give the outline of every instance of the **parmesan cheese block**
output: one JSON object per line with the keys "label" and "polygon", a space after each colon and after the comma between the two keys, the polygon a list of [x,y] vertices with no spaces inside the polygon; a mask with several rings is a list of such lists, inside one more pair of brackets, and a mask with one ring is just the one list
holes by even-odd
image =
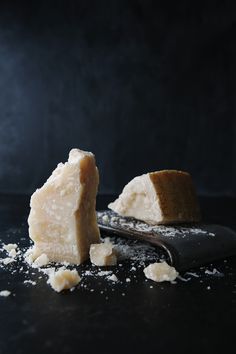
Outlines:
{"label": "parmesan cheese block", "polygon": [[46,254],[49,261],[64,262],[79,264],[89,258],[89,249],[91,244],[100,242],[100,235],[97,223],[95,207],[96,201],[96,196],[99,179],[98,170],[95,163],[95,159],[93,154],[89,152],[85,152],[78,149],[71,149],[68,161],[64,164],[60,163],[43,186],[32,195],[30,204],[31,208],[30,214],[28,220],[30,237],[34,242],[34,258],[38,257],[42,254]]}
{"label": "parmesan cheese block", "polygon": [[91,245],[90,250],[90,259],[92,263],[98,266],[107,266],[116,265],[117,263],[117,257],[115,252],[111,243],[105,242],[107,243],[93,244]]}
{"label": "parmesan cheese block", "polygon": [[167,224],[189,222],[196,222],[200,220],[200,211],[191,177],[189,173],[173,170],[165,170],[145,174],[134,178],[124,188],[118,199],[108,205],[108,207],[117,213],[123,216],[133,217],[137,219],[142,220],[149,224]]}
{"label": "parmesan cheese block", "polygon": [[163,263],[155,263],[151,264],[144,269],[144,273],[147,278],[152,280],[156,282],[170,281],[174,281],[178,275],[178,273],[174,267],[169,266],[166,262],[161,262]]}

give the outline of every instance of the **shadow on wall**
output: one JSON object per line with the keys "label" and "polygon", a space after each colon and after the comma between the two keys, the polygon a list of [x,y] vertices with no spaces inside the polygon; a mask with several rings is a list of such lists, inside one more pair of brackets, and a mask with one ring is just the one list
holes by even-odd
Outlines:
{"label": "shadow on wall", "polygon": [[150,171],[168,168],[187,170],[192,174],[200,194],[236,194],[235,139],[236,132],[234,99],[236,78],[235,71],[235,12],[232,5],[221,5],[198,7],[194,8],[186,2],[175,4],[171,11],[168,5],[157,5],[151,1],[134,1],[92,2],[80,1],[67,3],[42,1],[38,3],[13,4],[1,2],[0,10],[0,192],[21,193],[30,193],[44,182],[58,162],[66,160],[70,148],[75,147],[95,152],[100,173],[100,193],[119,193],[126,182],[135,176]]}

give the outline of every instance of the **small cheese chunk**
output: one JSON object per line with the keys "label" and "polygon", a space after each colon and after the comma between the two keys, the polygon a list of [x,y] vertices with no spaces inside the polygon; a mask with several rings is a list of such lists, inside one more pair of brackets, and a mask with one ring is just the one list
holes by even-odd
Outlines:
{"label": "small cheese chunk", "polygon": [[117,213],[123,216],[133,217],[137,219],[142,220],[149,224],[167,224],[187,222],[196,222],[200,220],[200,211],[191,177],[188,173],[174,170],[165,170],[146,174],[136,177],[127,184],[124,188],[118,199],[108,205],[108,207]]}
{"label": "small cheese chunk", "polygon": [[147,278],[152,280],[156,282],[170,281],[174,281],[178,275],[178,273],[174,267],[169,266],[166,262],[161,262],[163,263],[155,263],[151,264],[144,269],[144,273]]}
{"label": "small cheese chunk", "polygon": [[92,244],[90,248],[90,259],[92,263],[98,266],[107,266],[116,265],[117,263],[117,257],[115,252],[111,243],[105,242],[107,243],[96,244]]}
{"label": "small cheese chunk", "polygon": [[60,163],[44,185],[33,194],[31,198],[31,211],[28,219],[29,227],[29,234],[35,245],[35,252],[38,256],[45,253],[48,257],[49,261],[74,263],[79,264],[88,259],[90,244],[100,242],[100,235],[96,218],[95,204],[99,178],[94,156],[92,153],[82,151],[78,149],[71,149],[68,161],[64,164]]}
{"label": "small cheese chunk", "polygon": [[0,261],[2,263],[5,265],[7,265],[16,261],[14,258],[10,257],[5,257],[7,258],[1,258]]}
{"label": "small cheese chunk", "polygon": [[2,249],[6,251],[7,251],[9,257],[5,258],[4,263],[5,264],[11,263],[8,258],[12,259],[14,262],[14,259],[17,255],[18,254],[16,250],[18,246],[16,245],[18,244],[14,244],[8,243],[10,244],[4,244]]}
{"label": "small cheese chunk", "polygon": [[28,248],[24,254],[24,259],[29,265],[33,265],[31,264],[35,261],[36,257],[37,259],[40,255],[41,254],[36,251],[36,248],[37,247],[33,246],[29,248]]}
{"label": "small cheese chunk", "polygon": [[42,254],[37,258],[35,260],[33,264],[33,267],[41,267],[47,265],[49,262],[48,256],[47,255],[43,253],[44,254]]}
{"label": "small cheese chunk", "polygon": [[73,270],[63,269],[59,269],[59,270],[55,272],[51,272],[49,276],[48,282],[51,286],[56,292],[59,292],[65,289],[70,289],[77,285],[79,283],[81,279],[78,273],[75,269]]}
{"label": "small cheese chunk", "polygon": [[3,290],[1,291],[0,292],[0,296],[5,297],[7,297],[12,293],[8,290]]}
{"label": "small cheese chunk", "polygon": [[109,276],[108,275],[107,279],[113,282],[118,282],[118,279],[116,275],[115,274],[113,274]]}
{"label": "small cheese chunk", "polygon": [[5,244],[3,245],[3,249],[7,251],[9,254],[12,250],[16,250],[17,246],[18,248],[17,244],[13,244],[9,243],[10,244]]}

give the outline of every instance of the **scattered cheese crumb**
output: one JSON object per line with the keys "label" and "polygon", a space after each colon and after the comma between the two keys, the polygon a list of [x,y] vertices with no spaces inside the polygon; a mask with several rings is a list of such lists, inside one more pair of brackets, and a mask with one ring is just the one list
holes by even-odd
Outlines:
{"label": "scattered cheese crumb", "polygon": [[36,282],[31,280],[26,280],[22,283],[27,284],[36,285]]}
{"label": "scattered cheese crumb", "polygon": [[114,282],[117,282],[118,280],[117,276],[114,274],[113,274],[109,276],[108,277],[107,279]]}
{"label": "scattered cheese crumb", "polygon": [[75,270],[61,269],[53,273],[52,271],[49,275],[48,283],[52,286],[51,287],[57,292],[59,292],[65,289],[70,289],[75,286],[79,283],[81,279],[77,271]]}
{"label": "scattered cheese crumb", "polygon": [[171,281],[175,280],[178,275],[178,273],[174,267],[169,266],[166,262],[161,262],[163,263],[155,263],[151,264],[144,269],[144,273],[147,278],[157,282],[170,281]]}
{"label": "scattered cheese crumb", "polygon": [[107,276],[113,273],[111,272],[113,271],[100,271],[96,274],[99,276]]}
{"label": "scattered cheese crumb", "polygon": [[14,259],[17,255],[16,248],[18,247],[17,244],[13,244],[9,243],[10,244],[4,244],[2,248],[4,250],[8,252],[8,257],[0,259],[0,262],[4,264],[5,265],[9,264],[15,261],[15,259]]}
{"label": "scattered cheese crumb", "polygon": [[3,245],[3,249],[7,251],[9,253],[13,250],[15,250],[17,248],[17,244],[13,244],[9,243],[10,244]]}
{"label": "scattered cheese crumb", "polygon": [[0,296],[4,297],[8,297],[11,293],[11,292],[7,290],[4,290],[0,291]]}
{"label": "scattered cheese crumb", "polygon": [[41,267],[47,265],[49,262],[48,256],[44,253],[42,254],[37,258],[35,260],[33,264],[33,267]]}
{"label": "scattered cheese crumb", "polygon": [[106,224],[110,223],[109,222],[109,219],[107,215],[105,214],[102,218],[103,222]]}
{"label": "scattered cheese crumb", "polygon": [[90,248],[90,259],[92,263],[98,266],[107,266],[116,265],[117,263],[117,257],[112,244],[108,242],[104,243],[98,244],[92,244]]}
{"label": "scattered cheese crumb", "polygon": [[13,262],[15,262],[15,259],[11,257],[8,257],[0,259],[0,262],[4,264],[5,265],[7,265]]}
{"label": "scattered cheese crumb", "polygon": [[211,271],[208,269],[205,270],[205,274],[209,275],[213,275],[221,277],[225,275],[219,271],[215,268]]}
{"label": "scattered cheese crumb", "polygon": [[184,282],[187,282],[191,280],[190,276],[189,278],[185,278],[179,275],[178,276],[177,275],[178,279]]}
{"label": "scattered cheese crumb", "polygon": [[32,264],[39,255],[36,252],[36,250],[34,246],[32,247],[31,247],[25,252],[24,257],[25,261],[30,265],[32,265]]}
{"label": "scattered cheese crumb", "polygon": [[192,276],[196,278],[199,278],[199,275],[197,273],[191,272],[186,272],[186,274]]}
{"label": "scattered cheese crumb", "polygon": [[12,249],[9,253],[9,257],[14,258],[15,258],[17,254],[15,249]]}

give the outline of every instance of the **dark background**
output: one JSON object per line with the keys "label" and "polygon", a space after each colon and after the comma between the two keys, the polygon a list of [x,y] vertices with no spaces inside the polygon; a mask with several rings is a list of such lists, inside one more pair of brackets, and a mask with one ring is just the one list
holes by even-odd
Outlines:
{"label": "dark background", "polygon": [[192,173],[199,193],[211,195],[236,195],[236,132],[235,109],[236,81],[236,7],[233,2],[192,1],[162,2],[143,0],[129,1],[62,1],[0,2],[0,192],[11,193],[30,193],[44,182],[59,161],[66,161],[69,150],[73,147],[93,151],[96,156],[101,178],[100,193],[117,193],[132,177],[153,170],[168,168],[183,169]]}

